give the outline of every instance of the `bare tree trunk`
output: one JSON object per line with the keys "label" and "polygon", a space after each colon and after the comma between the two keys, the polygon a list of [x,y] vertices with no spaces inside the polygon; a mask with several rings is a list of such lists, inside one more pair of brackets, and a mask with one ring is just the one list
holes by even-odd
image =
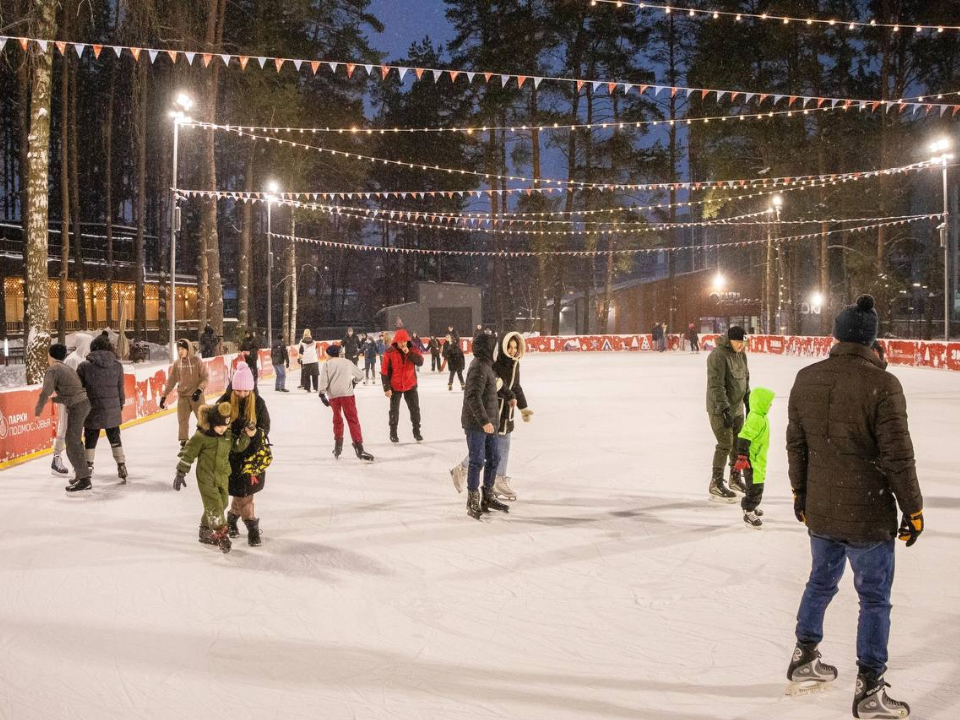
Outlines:
{"label": "bare tree trunk", "polygon": [[[252,203],[244,202],[239,204],[241,218],[240,219],[241,232],[240,237],[240,265],[238,277],[238,319],[240,327],[245,329],[249,327],[249,302],[250,262],[252,227]],[[254,183],[253,175],[255,152],[255,144],[252,143],[247,160],[244,181],[244,190],[249,193],[253,191]]]}
{"label": "bare tree trunk", "polygon": [[133,66],[135,75],[133,79],[134,85],[133,111],[134,117],[134,138],[136,157],[135,162],[137,178],[136,221],[136,229],[134,249],[135,253],[135,291],[134,314],[134,333],[137,340],[143,340],[146,332],[146,318],[144,276],[144,246],[146,203],[146,165],[147,125],[146,121],[147,101],[147,92],[146,63],[139,63]]}
{"label": "bare tree trunk", "polygon": [[[538,91],[535,87],[531,92],[530,109],[531,134],[533,186],[538,190],[541,186],[541,154],[538,124]],[[535,303],[535,310],[538,326],[538,332],[542,335],[546,333],[546,320],[544,316],[547,274],[548,273],[546,255],[537,255],[537,281]],[[541,235],[537,237],[536,249],[542,253],[546,249],[544,240],[545,236]],[[540,198],[540,193],[535,193],[535,197]],[[543,205],[538,200],[538,207]],[[542,224],[537,226],[543,228]]]}
{"label": "bare tree trunk", "polygon": [[104,210],[106,245],[107,270],[106,289],[106,323],[108,327],[113,327],[113,294],[114,272],[114,249],[113,226],[114,215],[113,198],[112,157],[113,135],[113,119],[115,99],[116,79],[116,62],[111,64],[108,98],[104,123],[104,190],[105,206]]}
{"label": "bare tree trunk", "polygon": [[[61,59],[60,145],[61,220],[61,265],[59,277],[57,330],[58,342],[65,343],[66,335],[67,300],[67,286],[69,281],[70,233],[70,202],[69,147],[69,58],[65,53]],[[64,22],[64,33],[68,32],[67,23]],[[65,9],[65,20],[70,13]]]}
{"label": "bare tree trunk", "polygon": [[[606,335],[609,331],[609,318],[612,299],[612,288],[615,266],[613,250],[616,244],[616,228],[606,230],[608,254],[606,258],[606,262],[603,300],[599,316],[599,332]],[[618,158],[617,153],[618,145],[614,145],[611,155],[611,172],[613,183],[618,181]],[[612,99],[613,108],[614,134],[615,139],[620,135],[616,124],[620,122],[619,104],[618,100],[615,95]]]}
{"label": "bare tree trunk", "polygon": [[[296,246],[295,241],[291,240],[287,249],[287,278],[284,307],[284,344],[290,344],[296,331],[297,300],[296,296],[297,282],[297,269]],[[295,209],[291,208],[291,223],[290,236],[296,236],[296,220]]]}
{"label": "bare tree trunk", "polygon": [[[31,84],[30,123],[27,177],[28,181],[29,204],[27,212],[25,254],[26,285],[36,289],[29,294],[27,309],[25,343],[26,381],[31,384],[41,381],[47,366],[47,351],[50,340],[49,332],[48,281],[47,263],[48,255],[48,181],[52,55],[52,45],[43,53],[34,48],[33,69]],[[34,30],[36,37],[51,38],[56,36],[56,0],[33,0],[32,4],[36,19]]]}
{"label": "bare tree trunk", "polygon": [[[670,247],[668,254],[668,331],[675,332],[675,302],[676,252],[672,249],[677,246],[676,228],[677,216],[677,191],[675,186],[679,179],[677,170],[680,154],[677,126],[678,107],[676,94],[672,92],[669,101],[669,116],[671,120],[669,135],[669,148],[668,153],[670,162],[669,179],[671,186],[669,194],[669,219],[671,226],[668,234]],[[679,85],[679,63],[676,30],[674,13],[668,17],[669,28],[668,49],[669,56],[668,79],[671,85]]]}
{"label": "bare tree trunk", "polygon": [[79,178],[79,144],[77,100],[77,86],[79,75],[79,69],[76,65],[70,79],[70,141],[69,145],[70,157],[70,176],[72,203],[71,208],[74,240],[73,244],[74,270],[76,285],[78,316],[78,321],[80,329],[87,329],[88,323],[86,301],[87,295],[82,240],[82,231],[80,215]]}
{"label": "bare tree trunk", "polygon": [[[30,133],[30,95],[32,80],[30,53],[25,53],[18,69],[18,86],[19,92],[18,115],[19,143],[19,213],[23,243],[27,245],[27,222],[29,207],[29,195],[28,191],[29,181],[29,144],[28,137]],[[23,292],[24,327],[26,327],[26,315],[29,304],[29,284],[23,283]],[[21,17],[29,19],[31,10],[31,0],[24,0],[21,4]]]}

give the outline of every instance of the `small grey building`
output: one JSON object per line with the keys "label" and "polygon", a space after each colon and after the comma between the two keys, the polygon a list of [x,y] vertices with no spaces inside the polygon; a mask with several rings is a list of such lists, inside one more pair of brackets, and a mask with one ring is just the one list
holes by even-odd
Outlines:
{"label": "small grey building", "polygon": [[417,287],[417,301],[386,307],[377,314],[378,325],[388,330],[395,328],[398,317],[409,332],[416,332],[422,337],[433,335],[442,336],[446,334],[448,326],[452,325],[461,337],[472,337],[477,324],[482,323],[482,292],[481,287],[457,283],[418,282]]}

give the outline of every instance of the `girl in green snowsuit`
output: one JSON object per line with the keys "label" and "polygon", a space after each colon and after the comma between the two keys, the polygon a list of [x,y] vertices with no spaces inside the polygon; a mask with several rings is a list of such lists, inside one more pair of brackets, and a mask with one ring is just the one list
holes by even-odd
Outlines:
{"label": "girl in green snowsuit", "polygon": [[762,498],[770,439],[770,427],[767,415],[775,395],[771,390],[764,388],[754,388],[749,395],[749,413],[737,441],[738,455],[735,470],[742,470],[746,491],[741,503],[744,514],[744,522],[753,527],[759,528],[763,523],[759,518],[763,513],[759,508]]}
{"label": "girl in green snowsuit", "polygon": [[204,544],[217,545],[225,553],[230,552],[231,546],[224,514],[229,499],[228,484],[231,471],[230,452],[244,452],[257,429],[248,427],[236,438],[230,428],[231,403],[223,402],[216,405],[202,406],[198,412],[198,429],[181,451],[173,488],[178,491],[186,484],[185,477],[196,459],[197,463],[196,477],[204,508],[199,531],[199,541]]}

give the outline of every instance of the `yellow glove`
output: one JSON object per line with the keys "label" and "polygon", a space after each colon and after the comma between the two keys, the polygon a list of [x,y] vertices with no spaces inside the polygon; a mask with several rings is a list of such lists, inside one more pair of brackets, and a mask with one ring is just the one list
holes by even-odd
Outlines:
{"label": "yellow glove", "polygon": [[530,422],[531,416],[534,414],[532,409],[528,408],[521,409],[522,418],[524,422]]}
{"label": "yellow glove", "polygon": [[901,540],[906,542],[906,547],[912,546],[916,541],[924,529],[924,521],[922,510],[908,516],[904,513],[897,537]]}

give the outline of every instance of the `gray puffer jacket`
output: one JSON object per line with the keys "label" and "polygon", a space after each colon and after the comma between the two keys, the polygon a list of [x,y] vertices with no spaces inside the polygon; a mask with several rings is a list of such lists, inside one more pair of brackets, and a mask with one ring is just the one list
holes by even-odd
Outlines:
{"label": "gray puffer jacket", "polygon": [[84,423],[85,428],[100,429],[118,427],[122,421],[122,409],[125,401],[123,368],[116,355],[111,350],[98,350],[89,354],[86,360],[79,365],[77,372],[86,391],[91,405],[91,410]]}

